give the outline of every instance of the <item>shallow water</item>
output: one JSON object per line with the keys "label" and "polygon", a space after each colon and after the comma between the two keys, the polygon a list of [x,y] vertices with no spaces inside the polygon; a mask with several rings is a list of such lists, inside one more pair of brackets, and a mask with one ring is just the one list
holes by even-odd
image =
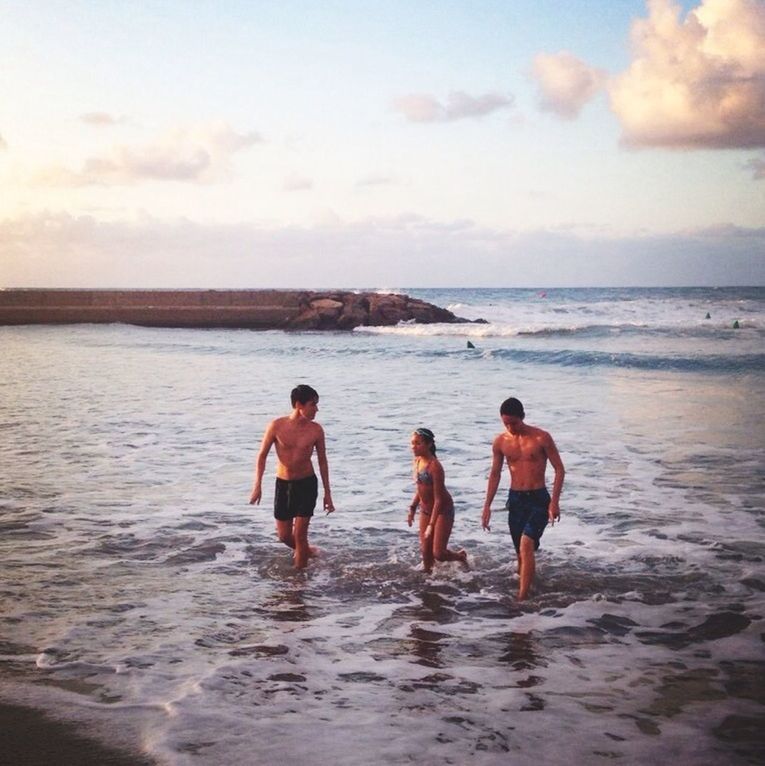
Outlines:
{"label": "shallow water", "polygon": [[[679,763],[757,763],[765,757],[763,454],[765,291],[547,291],[463,291],[414,291],[469,317],[485,316],[491,324],[400,328],[349,334],[166,330],[116,326],[0,328],[0,456],[4,468],[0,482],[0,696],[52,709],[117,741],[134,741],[168,764],[377,763],[645,763],[668,756]],[[534,598],[518,606],[514,562],[499,495],[489,535],[479,525],[498,404],[509,394],[523,399],[530,422],[552,431],[567,467],[562,522],[544,533]],[[293,573],[288,551],[274,540],[269,478],[262,508],[247,506],[254,455],[267,420],[288,410],[289,388],[305,381],[319,389],[337,513],[312,521],[312,540],[323,552],[306,573]],[[469,552],[471,572],[442,564],[430,578],[418,570],[417,539],[404,520],[411,491],[409,433],[419,424],[433,428],[458,512],[451,541]]]}

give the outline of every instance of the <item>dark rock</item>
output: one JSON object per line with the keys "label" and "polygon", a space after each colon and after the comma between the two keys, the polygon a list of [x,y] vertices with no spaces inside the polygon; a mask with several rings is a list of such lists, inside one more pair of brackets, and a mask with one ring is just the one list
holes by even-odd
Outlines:
{"label": "dark rock", "polygon": [[431,323],[454,323],[467,321],[438,306],[401,294],[360,293],[345,291],[244,290],[60,290],[10,289],[0,291],[0,325],[32,324],[119,323],[166,327],[222,327],[264,329],[350,330],[361,325],[394,325],[400,322]]}

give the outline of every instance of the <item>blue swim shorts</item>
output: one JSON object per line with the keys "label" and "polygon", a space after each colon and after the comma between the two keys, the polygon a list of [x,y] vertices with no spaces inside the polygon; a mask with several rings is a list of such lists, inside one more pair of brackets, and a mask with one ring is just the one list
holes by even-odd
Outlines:
{"label": "blue swim shorts", "polygon": [[528,491],[517,491],[510,488],[506,505],[508,512],[508,524],[515,549],[519,552],[521,538],[524,534],[533,539],[535,543],[535,550],[539,548],[541,537],[548,522],[548,509],[551,497],[545,487]]}

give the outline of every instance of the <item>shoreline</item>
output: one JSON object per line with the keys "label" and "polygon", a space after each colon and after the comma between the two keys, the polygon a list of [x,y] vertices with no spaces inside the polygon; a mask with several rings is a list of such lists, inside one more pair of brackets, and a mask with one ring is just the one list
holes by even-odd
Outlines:
{"label": "shoreline", "polygon": [[107,323],[120,323],[154,327],[322,330],[351,330],[360,326],[391,326],[403,322],[423,324],[469,322],[443,308],[403,294],[343,291],[273,290],[162,290],[10,289],[0,291],[0,325]]}
{"label": "shoreline", "polygon": [[77,724],[53,718],[37,708],[3,701],[0,705],[0,726],[3,742],[0,764],[22,764],[26,766],[48,766],[52,764],[86,766],[157,766],[157,761],[146,755],[115,746],[109,745],[86,733],[81,733]]}

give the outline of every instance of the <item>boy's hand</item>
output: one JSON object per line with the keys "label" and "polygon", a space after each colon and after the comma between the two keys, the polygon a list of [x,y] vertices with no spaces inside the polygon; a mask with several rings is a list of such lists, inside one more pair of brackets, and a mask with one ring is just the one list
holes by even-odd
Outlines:
{"label": "boy's hand", "polygon": [[324,496],[323,507],[327,515],[335,511],[335,508],[332,500],[331,495],[328,494]]}
{"label": "boy's hand", "polygon": [[482,517],[482,528],[486,531],[490,531],[491,507],[485,506],[483,510]]}
{"label": "boy's hand", "polygon": [[249,504],[260,504],[261,497],[262,493],[260,485],[256,485],[253,489],[250,497]]}
{"label": "boy's hand", "polygon": [[548,507],[548,517],[550,525],[553,526],[555,522],[560,520],[560,509],[558,503],[551,501]]}

